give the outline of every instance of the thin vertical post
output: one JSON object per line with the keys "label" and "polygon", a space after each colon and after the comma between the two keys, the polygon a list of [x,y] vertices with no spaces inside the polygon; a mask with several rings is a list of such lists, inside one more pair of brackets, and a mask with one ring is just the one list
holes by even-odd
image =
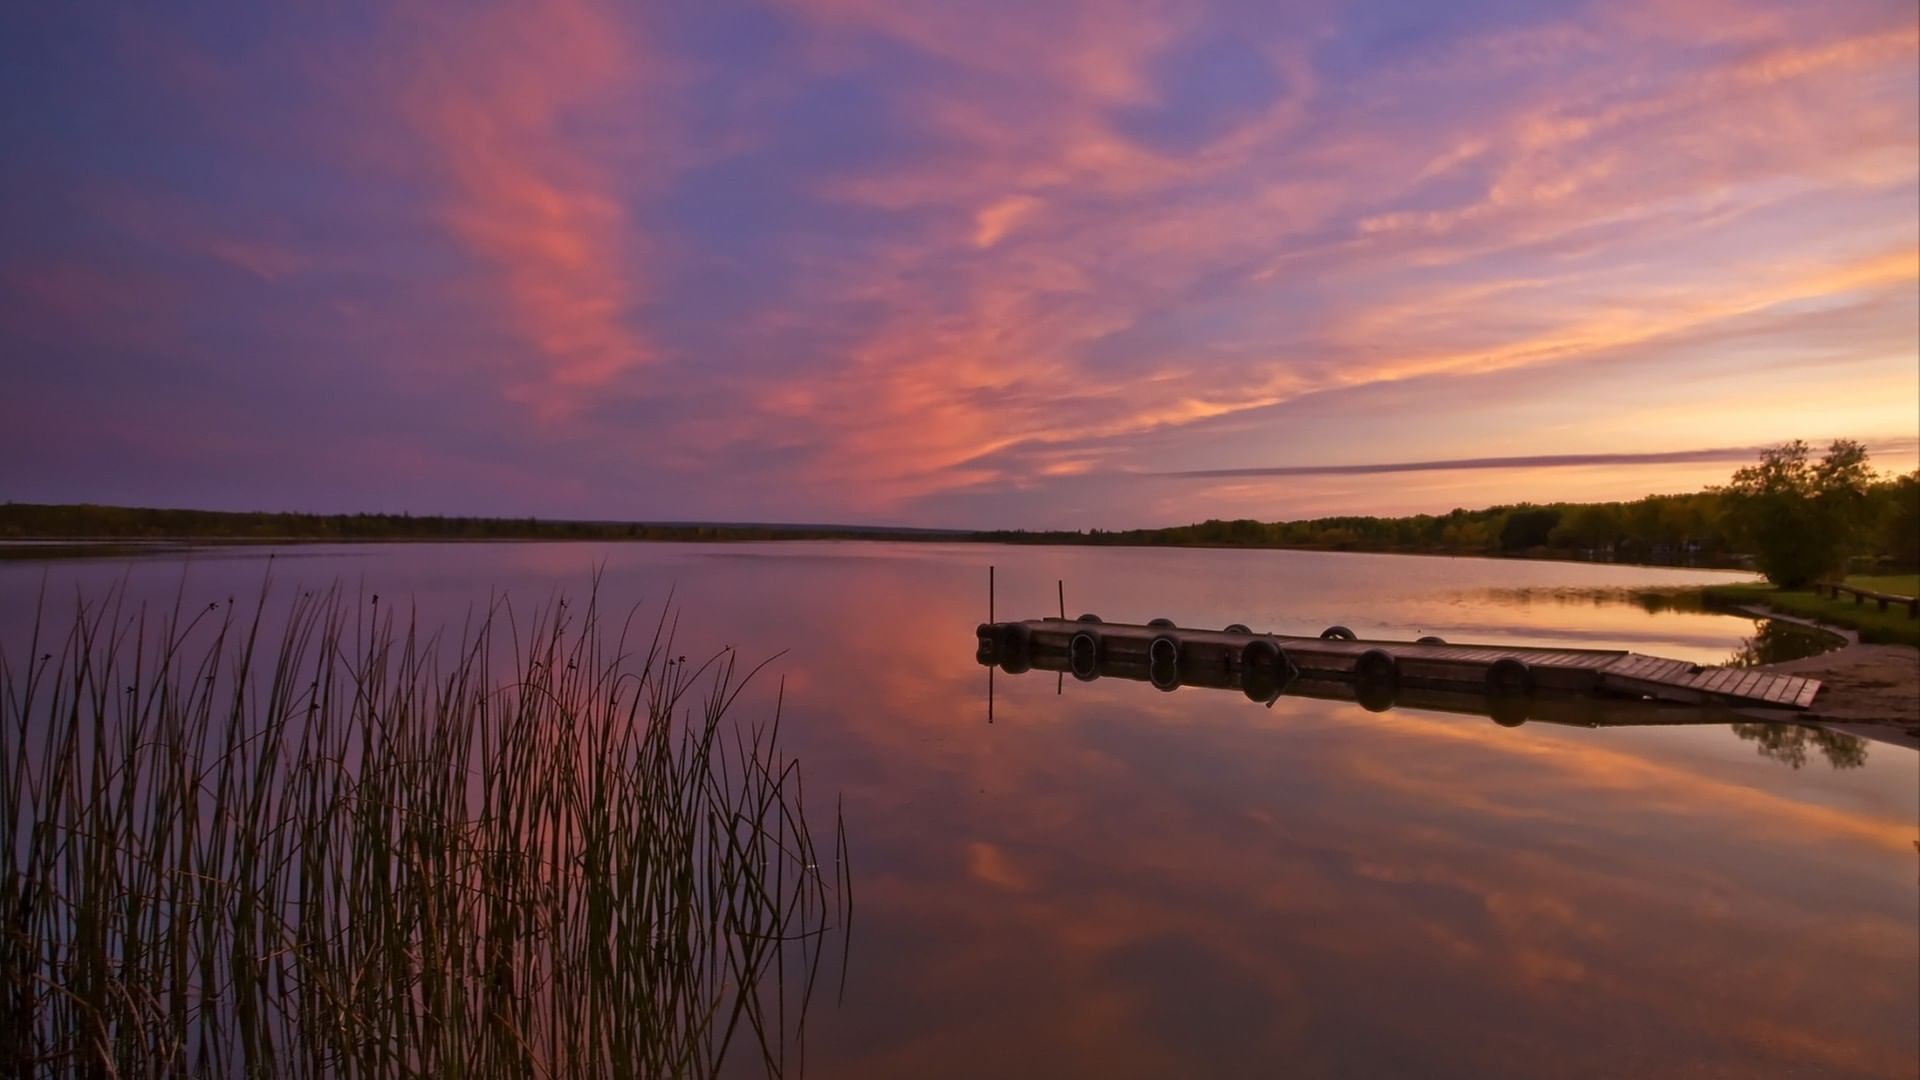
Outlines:
{"label": "thin vertical post", "polygon": [[[995,565],[989,564],[989,624],[995,623]],[[991,725],[994,721],[994,668],[989,666],[989,690],[987,716],[987,722]]]}
{"label": "thin vertical post", "polygon": [[[1065,621],[1064,592],[1064,579],[1057,579],[1058,610],[1060,619]],[[1064,678],[1064,672],[1059,672],[1056,678],[1056,696],[1060,696],[1063,692]]]}

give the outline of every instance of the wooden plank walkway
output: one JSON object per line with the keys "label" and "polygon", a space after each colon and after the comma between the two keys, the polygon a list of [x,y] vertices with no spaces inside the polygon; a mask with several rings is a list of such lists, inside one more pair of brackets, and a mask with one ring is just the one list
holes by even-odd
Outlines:
{"label": "wooden plank walkway", "polygon": [[982,625],[978,632],[982,662],[1033,662],[1041,656],[1062,656],[1096,674],[1102,662],[1150,663],[1155,639],[1170,638],[1180,673],[1239,671],[1252,641],[1267,641],[1280,650],[1286,667],[1306,676],[1357,679],[1363,656],[1373,679],[1384,668],[1394,682],[1408,686],[1499,693],[1514,689],[1497,683],[1518,664],[1531,692],[1642,699],[1664,702],[1798,710],[1809,708],[1821,688],[1817,680],[1747,668],[1711,667],[1624,651],[1320,638],[1049,618]]}
{"label": "wooden plank walkway", "polygon": [[1704,667],[1662,658],[1628,654],[1602,670],[1602,683],[1624,692],[1671,701],[1700,700],[1787,708],[1801,710],[1810,706],[1820,687],[1818,680],[1735,667]]}

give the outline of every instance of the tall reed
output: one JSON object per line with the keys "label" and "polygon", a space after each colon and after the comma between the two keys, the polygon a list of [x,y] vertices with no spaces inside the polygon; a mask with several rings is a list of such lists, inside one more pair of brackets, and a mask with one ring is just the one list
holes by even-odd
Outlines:
{"label": "tall reed", "polygon": [[157,614],[113,596],[76,603],[71,623],[51,632],[43,603],[25,656],[0,656],[0,1072],[9,1075],[688,1076],[747,1066],[776,1075],[799,1071],[802,1027],[824,958],[845,945],[852,904],[844,825],[836,809],[830,851],[820,850],[804,812],[799,770],[778,748],[779,707],[765,725],[743,727],[728,717],[748,679],[729,650],[696,665],[677,655],[665,613],[629,648],[633,615],[609,636],[591,596],[581,609],[555,598],[523,624],[503,602],[469,620],[457,637],[422,633],[412,616],[336,588],[259,602]]}

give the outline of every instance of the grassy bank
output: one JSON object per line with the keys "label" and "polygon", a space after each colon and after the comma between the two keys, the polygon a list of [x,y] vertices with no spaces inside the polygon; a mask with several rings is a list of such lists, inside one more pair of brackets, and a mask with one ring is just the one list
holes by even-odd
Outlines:
{"label": "grassy bank", "polygon": [[1920,595],[1920,573],[1908,574],[1866,575],[1850,575],[1845,580],[1845,584],[1859,588],[1886,593],[1911,597]]}
{"label": "grassy bank", "polygon": [[746,680],[725,652],[702,664],[677,657],[665,619],[630,642],[624,629],[603,637],[594,606],[557,601],[531,618],[502,608],[453,639],[422,631],[374,599],[316,591],[269,605],[155,613],[99,602],[58,620],[46,616],[25,653],[0,652],[0,1066],[4,1075],[404,1076],[713,1075],[751,1061],[786,1072],[828,940],[842,941],[852,896],[838,821],[831,850],[818,850],[799,797],[799,772],[777,749],[778,717],[744,731],[725,718]]}
{"label": "grassy bank", "polygon": [[[1837,599],[1814,594],[1811,590],[1783,590],[1766,583],[1749,583],[1707,586],[1703,593],[1710,602],[1723,605],[1764,606],[1785,614],[1818,621],[1855,630],[1865,642],[1920,646],[1920,620],[1909,616],[1904,608],[1897,605],[1882,613],[1872,602],[1855,604],[1850,596]],[[1848,577],[1847,583],[1861,588],[1912,596],[1920,576],[1914,575]]]}

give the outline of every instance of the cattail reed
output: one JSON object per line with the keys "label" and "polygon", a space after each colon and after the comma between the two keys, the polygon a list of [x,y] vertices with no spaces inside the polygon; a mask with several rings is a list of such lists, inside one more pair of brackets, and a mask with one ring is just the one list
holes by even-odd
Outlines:
{"label": "cattail reed", "polygon": [[778,749],[779,711],[744,727],[731,714],[748,679],[730,650],[691,663],[677,655],[666,614],[641,634],[603,627],[591,595],[580,610],[557,598],[525,621],[500,602],[453,633],[425,633],[392,604],[334,589],[157,614],[113,596],[76,603],[70,622],[39,611],[27,651],[0,651],[0,1067],[5,1075],[688,1076],[751,1065],[775,1075],[798,1071],[800,1030],[825,957],[845,946],[852,905],[844,828],[836,811],[830,851],[815,849],[795,764]]}

